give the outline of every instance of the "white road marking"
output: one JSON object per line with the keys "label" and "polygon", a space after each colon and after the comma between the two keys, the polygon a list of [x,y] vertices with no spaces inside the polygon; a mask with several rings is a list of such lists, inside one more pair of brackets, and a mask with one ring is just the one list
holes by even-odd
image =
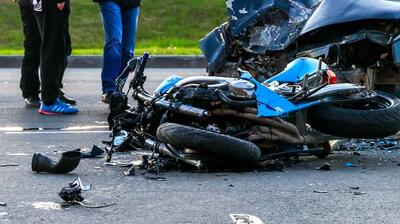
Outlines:
{"label": "white road marking", "polygon": [[33,134],[86,134],[103,133],[110,133],[110,131],[19,131],[15,132],[4,132],[4,134],[9,135],[16,135]]}
{"label": "white road marking", "polygon": [[34,128],[12,127],[0,127],[0,132],[2,132],[9,135],[26,134],[81,134],[102,133],[109,133],[108,126],[104,125],[100,125],[94,126],[86,125],[88,126],[73,126],[65,128],[60,128],[58,131],[57,128]]}

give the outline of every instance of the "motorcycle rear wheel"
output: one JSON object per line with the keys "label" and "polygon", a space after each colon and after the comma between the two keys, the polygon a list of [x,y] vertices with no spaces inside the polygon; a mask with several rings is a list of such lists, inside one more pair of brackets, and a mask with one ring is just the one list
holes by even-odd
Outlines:
{"label": "motorcycle rear wheel", "polygon": [[195,151],[202,155],[210,156],[214,156],[222,161],[229,162],[236,162],[240,165],[243,164],[255,163],[259,161],[261,156],[261,152],[258,146],[253,143],[226,135],[216,133],[175,123],[165,123],[160,125],[157,131],[157,137],[163,142],[182,149],[190,149]]}
{"label": "motorcycle rear wheel", "polygon": [[378,138],[393,135],[400,131],[400,100],[396,97],[390,94],[382,92],[377,92],[377,96],[367,103],[358,104],[356,103],[346,103],[339,105],[324,105],[318,106],[309,110],[307,119],[309,124],[314,128],[322,132],[336,136],[351,138]]}

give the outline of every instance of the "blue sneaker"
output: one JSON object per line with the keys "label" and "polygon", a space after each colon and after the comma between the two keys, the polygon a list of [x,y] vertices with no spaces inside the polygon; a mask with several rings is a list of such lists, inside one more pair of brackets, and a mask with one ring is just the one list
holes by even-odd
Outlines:
{"label": "blue sneaker", "polygon": [[54,104],[48,106],[46,105],[42,102],[40,106],[39,113],[45,115],[68,114],[74,114],[80,111],[76,108],[70,105],[63,102],[59,99],[57,99]]}

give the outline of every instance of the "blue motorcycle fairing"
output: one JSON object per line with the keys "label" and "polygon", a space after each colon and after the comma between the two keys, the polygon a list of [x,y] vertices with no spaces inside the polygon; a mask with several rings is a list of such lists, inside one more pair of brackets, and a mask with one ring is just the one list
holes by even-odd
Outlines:
{"label": "blue motorcycle fairing", "polygon": [[170,76],[162,82],[157,88],[154,92],[153,94],[156,95],[161,95],[165,93],[176,84],[176,83],[180,81],[185,78],[179,76]]}
{"label": "blue motorcycle fairing", "polygon": [[257,101],[258,114],[256,115],[259,117],[281,117],[286,115],[289,113],[301,110],[315,105],[320,104],[320,101],[315,101],[296,105],[292,103],[280,95],[271,90],[255,80],[249,72],[243,71],[240,78],[249,81],[256,85],[256,89],[255,94]]}
{"label": "blue motorcycle fairing", "polygon": [[[287,83],[292,84],[299,83],[304,79],[306,74],[312,75],[313,74],[318,71],[319,64],[319,60],[311,58],[303,57],[294,60],[288,64],[284,70],[280,73],[272,77],[264,82],[265,83],[270,83],[274,81],[278,81],[280,83]],[[328,66],[324,63],[322,61],[322,68],[320,69],[324,70],[328,69]]]}

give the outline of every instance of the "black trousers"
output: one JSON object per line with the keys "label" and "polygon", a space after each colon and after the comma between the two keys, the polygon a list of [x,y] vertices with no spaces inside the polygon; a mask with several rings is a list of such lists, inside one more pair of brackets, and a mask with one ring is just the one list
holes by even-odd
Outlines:
{"label": "black trousers", "polygon": [[62,80],[67,64],[67,58],[71,51],[71,41],[69,31],[69,26],[70,4],[69,0],[65,1],[65,7],[62,11],[57,8],[57,3],[53,0],[39,0],[40,7],[34,7],[33,11],[41,38],[40,53],[40,68],[41,90],[42,101],[47,105],[53,104],[60,94],[60,89],[62,86]]}
{"label": "black trousers", "polygon": [[40,63],[40,54],[41,38],[40,34],[33,11],[32,4],[24,4],[20,3],[19,6],[21,18],[23,26],[24,40],[24,56],[22,62],[21,71],[20,88],[22,92],[22,96],[26,98],[37,95],[39,94],[40,84],[38,71]]}

